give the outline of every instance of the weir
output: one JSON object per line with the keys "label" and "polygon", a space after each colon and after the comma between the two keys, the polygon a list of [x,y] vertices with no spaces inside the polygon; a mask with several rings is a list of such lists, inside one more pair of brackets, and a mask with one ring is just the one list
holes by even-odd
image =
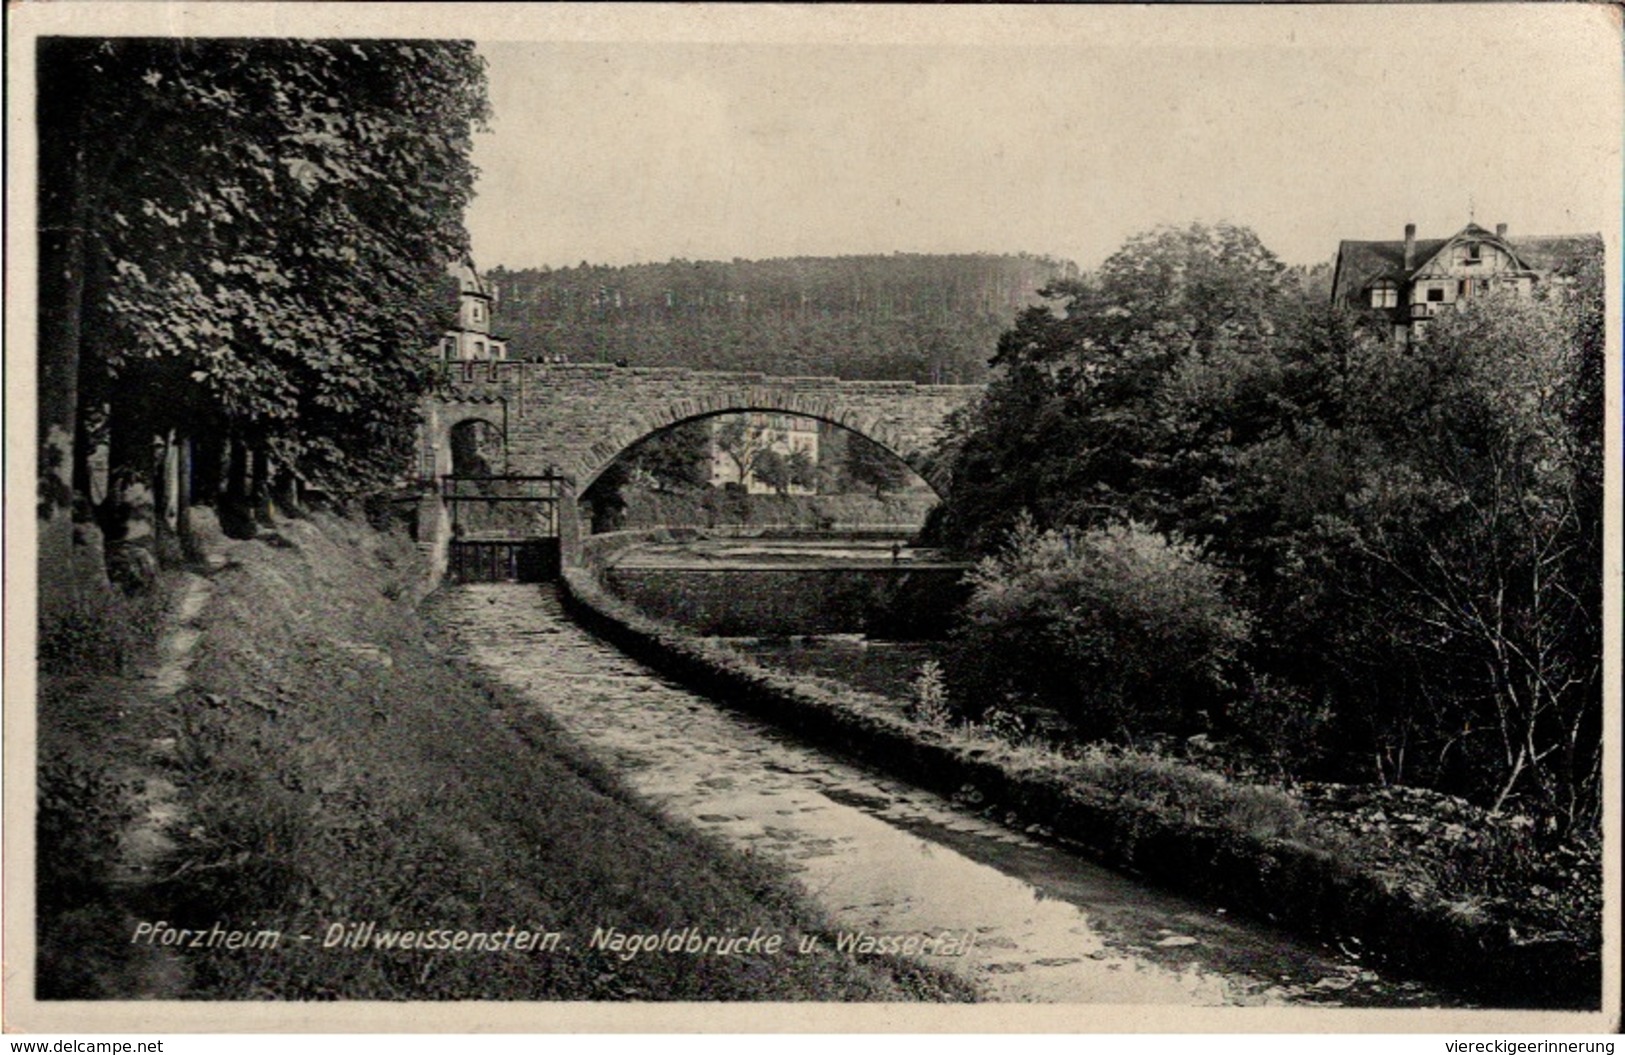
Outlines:
{"label": "weir", "polygon": [[968,596],[963,565],[944,565],[920,567],[651,567],[615,565],[601,573],[606,588],[649,614],[705,636],[775,636],[851,634],[914,640],[945,637],[953,614]]}

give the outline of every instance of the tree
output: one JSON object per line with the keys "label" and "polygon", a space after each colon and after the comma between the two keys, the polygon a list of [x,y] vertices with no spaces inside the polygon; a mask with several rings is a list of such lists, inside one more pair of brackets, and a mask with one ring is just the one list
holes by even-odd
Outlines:
{"label": "tree", "polygon": [[1044,291],[1051,305],[1026,310],[1000,339],[992,364],[999,370],[978,407],[952,421],[942,454],[949,455],[953,485],[932,525],[941,540],[983,554],[995,549],[1023,508],[1042,527],[1087,526],[1139,519],[1168,531],[1178,527],[1179,505],[1206,473],[1205,458],[1226,441],[1223,419],[1181,416],[1183,394],[1208,377],[1246,366],[1249,358],[1273,353],[1300,314],[1296,306],[1300,295],[1277,259],[1245,227],[1196,225],[1159,229],[1133,237],[1092,276],[1056,282]]}
{"label": "tree", "polygon": [[1514,797],[1565,827],[1596,819],[1601,673],[1600,564],[1588,560],[1595,524],[1589,523],[1586,497],[1600,479],[1601,463],[1587,429],[1575,429],[1576,410],[1585,400],[1587,343],[1575,337],[1595,307],[1580,297],[1555,305],[1509,297],[1487,298],[1435,320],[1427,337],[1409,356],[1382,356],[1358,376],[1357,423],[1381,443],[1382,462],[1366,466],[1340,517],[1327,522],[1347,540],[1342,583],[1374,617],[1367,630],[1386,653],[1417,656],[1417,687],[1432,699],[1447,700],[1449,725],[1460,732],[1453,744],[1492,780],[1480,792],[1497,810]]}
{"label": "tree", "polygon": [[757,454],[753,462],[752,476],[781,496],[787,495],[792,487],[815,488],[817,481],[816,465],[806,450],[798,448],[787,453],[771,446]]}
{"label": "tree", "polygon": [[901,489],[908,479],[907,466],[894,454],[860,434],[849,433],[842,468],[847,479],[854,485],[872,490],[877,499],[887,493]]}
{"label": "tree", "polygon": [[769,447],[758,454],[754,460],[751,474],[754,479],[773,490],[777,495],[784,496],[788,494],[791,483],[790,458],[779,450]]}
{"label": "tree", "polygon": [[[51,408],[41,465],[61,477],[60,435],[76,435],[73,462],[84,466],[91,443],[108,445],[111,477],[100,521],[112,539],[130,535],[162,474],[155,471],[154,439],[165,462],[194,441],[222,437],[232,453],[225,491],[243,501],[248,484],[265,493],[273,471],[343,491],[373,487],[395,474],[411,444],[418,400],[433,380],[420,350],[448,319],[436,287],[447,264],[468,251],[461,215],[471,195],[470,133],[487,112],[481,62],[468,43],[430,41],[122,40],[47,38],[39,50],[42,217],[42,276],[66,276],[42,284],[42,405]],[[71,404],[72,430],[61,409]]]}
{"label": "tree", "polygon": [[709,448],[711,437],[709,423],[703,419],[691,419],[646,438],[625,455],[628,469],[635,473],[645,474],[659,490],[692,491],[707,487],[710,481]]}
{"label": "tree", "polygon": [[743,488],[761,465],[764,457],[771,449],[771,443],[763,430],[753,424],[747,415],[732,415],[723,417],[711,435],[714,449],[729,459],[735,467],[737,480]]}

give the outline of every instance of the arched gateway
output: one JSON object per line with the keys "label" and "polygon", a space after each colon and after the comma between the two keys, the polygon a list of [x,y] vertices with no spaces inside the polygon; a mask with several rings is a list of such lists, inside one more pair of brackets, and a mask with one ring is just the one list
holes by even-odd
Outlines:
{"label": "arched gateway", "polygon": [[[573,561],[581,535],[574,502],[620,454],[647,436],[687,419],[733,412],[764,411],[800,415],[824,420],[857,432],[916,466],[939,436],[949,414],[981,394],[981,386],[918,385],[912,382],[847,381],[826,377],[777,377],[768,375],[588,364],[481,361],[448,364],[452,385],[425,407],[418,473],[427,482],[439,483],[453,474],[453,430],[470,421],[483,421],[501,436],[501,465],[491,465],[494,474],[525,481],[539,500],[552,500],[563,561]],[[436,515],[441,527],[420,523],[420,537],[449,534],[444,510],[423,510]],[[436,487],[436,495],[455,495],[455,489]]]}

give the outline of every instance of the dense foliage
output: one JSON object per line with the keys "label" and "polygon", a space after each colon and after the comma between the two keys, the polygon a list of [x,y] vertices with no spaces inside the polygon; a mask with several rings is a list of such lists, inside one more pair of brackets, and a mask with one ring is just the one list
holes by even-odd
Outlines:
{"label": "dense foliage", "polygon": [[[1225,595],[1254,631],[1210,713],[1211,731],[1247,738],[1301,774],[1419,784],[1541,814],[1559,831],[1596,821],[1600,798],[1600,384],[1602,357],[1600,261],[1581,262],[1532,301],[1489,296],[1434,320],[1425,336],[1408,344],[1325,307],[1244,229],[1195,226],[1136,237],[1094,274],[1050,289],[1051,307],[1028,310],[999,342],[998,373],[983,402],[958,418],[940,455],[953,466],[953,489],[930,527],[937,539],[978,554],[998,554],[1020,516],[1032,518],[980,588],[970,637],[998,664],[995,641],[1054,640],[1044,655],[1102,693],[1140,666],[1134,654],[1104,672],[1077,657],[1073,625],[1102,595],[1080,609],[1060,600],[1082,589],[1056,547],[1136,522],[1197,547],[1187,558],[1225,573]],[[1143,713],[1137,727],[1190,733],[1171,717],[1178,692]],[[1129,620],[1143,600],[1125,592],[1107,605]],[[1075,706],[1078,685],[1049,691],[1053,706]],[[1022,595],[995,605],[995,587]],[[1172,665],[1198,657],[1168,652]]]}
{"label": "dense foliage", "polygon": [[[179,484],[205,502],[224,490],[234,508],[221,510],[228,528],[244,532],[249,487],[262,502],[274,476],[289,495],[300,482],[349,491],[384,481],[406,464],[420,395],[431,383],[422,349],[449,320],[442,275],[469,247],[462,214],[472,194],[471,131],[487,112],[482,64],[469,43],[430,41],[207,40],[46,38],[39,45],[41,265],[42,516],[51,521],[78,496],[81,518],[93,512],[111,545],[125,539],[154,497],[164,505],[162,462],[171,448],[197,455],[197,468],[183,467]],[[92,453],[105,446],[108,462],[105,485],[92,467]]]}
{"label": "dense foliage", "polygon": [[675,260],[662,264],[509,271],[497,268],[487,276],[496,300],[493,325],[510,338],[514,357],[535,359],[560,356],[576,361],[625,361],[633,365],[757,371],[780,375],[832,375],[850,379],[892,379],[934,383],[977,382],[986,377],[985,349],[1047,282],[1076,273],[1071,264],[1036,256],[894,254],[890,255],[719,262]]}
{"label": "dense foliage", "polygon": [[1225,688],[1229,668],[1248,633],[1246,621],[1223,595],[1219,576],[1190,545],[1171,541],[1137,523],[1087,530],[1038,531],[1029,519],[1020,522],[1001,551],[983,560],[971,575],[974,591],[954,653],[953,679],[965,694],[989,707],[1008,709],[1030,703],[1057,705],[1080,733],[1103,737],[1159,730],[1199,729],[1198,712]]}

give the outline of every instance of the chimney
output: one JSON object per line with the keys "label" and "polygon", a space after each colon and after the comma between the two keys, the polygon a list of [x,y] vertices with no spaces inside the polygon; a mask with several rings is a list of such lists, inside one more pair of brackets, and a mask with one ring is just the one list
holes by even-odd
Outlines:
{"label": "chimney", "polygon": [[1505,239],[1507,232],[1507,223],[1498,223],[1495,228],[1496,237],[1500,239]]}
{"label": "chimney", "polygon": [[1406,271],[1411,271],[1414,267],[1416,224],[1408,222],[1405,226],[1404,249],[1404,259],[1403,266]]}

